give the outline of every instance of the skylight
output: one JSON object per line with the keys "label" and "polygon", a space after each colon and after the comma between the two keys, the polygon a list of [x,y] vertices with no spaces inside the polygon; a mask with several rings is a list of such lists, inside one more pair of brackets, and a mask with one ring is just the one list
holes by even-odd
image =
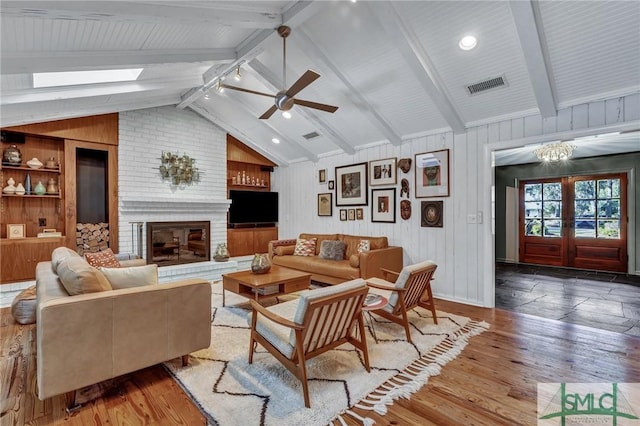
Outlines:
{"label": "skylight", "polygon": [[130,81],[135,81],[139,76],[144,68],[138,68],[134,69],[124,69],[102,70],[82,71],[60,72],[38,73],[33,73],[33,82],[34,88],[54,87],[101,83],[119,82]]}

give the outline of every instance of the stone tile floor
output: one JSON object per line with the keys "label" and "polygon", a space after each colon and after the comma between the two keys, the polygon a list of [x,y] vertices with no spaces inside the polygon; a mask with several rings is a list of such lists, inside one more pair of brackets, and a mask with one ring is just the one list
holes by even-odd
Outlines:
{"label": "stone tile floor", "polygon": [[496,307],[503,309],[621,333],[640,337],[640,276],[527,265],[496,263]]}

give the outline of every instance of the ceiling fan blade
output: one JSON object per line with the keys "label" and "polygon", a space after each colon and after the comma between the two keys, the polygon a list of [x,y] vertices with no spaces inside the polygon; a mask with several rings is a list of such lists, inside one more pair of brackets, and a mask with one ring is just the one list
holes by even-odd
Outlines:
{"label": "ceiling fan blade", "polygon": [[297,99],[294,99],[294,103],[302,106],[316,109],[332,113],[334,113],[338,108],[339,107],[309,101]]}
{"label": "ceiling fan blade", "polygon": [[307,70],[286,92],[286,95],[290,97],[294,97],[295,95],[314,81],[321,76],[320,75],[311,70]]}
{"label": "ceiling fan blade", "polygon": [[264,96],[272,98],[276,95],[256,91],[239,87],[225,84],[220,84],[220,87],[238,91]]}
{"label": "ceiling fan blade", "polygon": [[276,112],[278,108],[275,105],[270,108],[258,118],[261,119],[268,119]]}

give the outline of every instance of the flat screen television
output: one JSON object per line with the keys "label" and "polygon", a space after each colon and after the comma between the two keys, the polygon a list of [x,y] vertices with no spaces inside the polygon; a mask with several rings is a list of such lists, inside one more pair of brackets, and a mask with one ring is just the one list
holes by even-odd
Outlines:
{"label": "flat screen television", "polygon": [[272,192],[241,190],[229,190],[229,196],[231,203],[229,210],[228,221],[230,225],[253,224],[257,225],[261,224],[278,223],[278,192]]}

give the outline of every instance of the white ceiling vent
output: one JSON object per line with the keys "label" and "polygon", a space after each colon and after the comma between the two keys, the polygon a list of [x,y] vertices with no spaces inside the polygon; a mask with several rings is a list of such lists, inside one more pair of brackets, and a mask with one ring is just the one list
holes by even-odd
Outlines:
{"label": "white ceiling vent", "polygon": [[307,134],[304,134],[303,137],[308,140],[310,140],[320,136],[320,135],[318,132],[314,131]]}
{"label": "white ceiling vent", "polygon": [[501,74],[501,76],[489,79],[472,84],[466,86],[467,91],[470,95],[474,95],[486,91],[508,86],[505,76]]}

